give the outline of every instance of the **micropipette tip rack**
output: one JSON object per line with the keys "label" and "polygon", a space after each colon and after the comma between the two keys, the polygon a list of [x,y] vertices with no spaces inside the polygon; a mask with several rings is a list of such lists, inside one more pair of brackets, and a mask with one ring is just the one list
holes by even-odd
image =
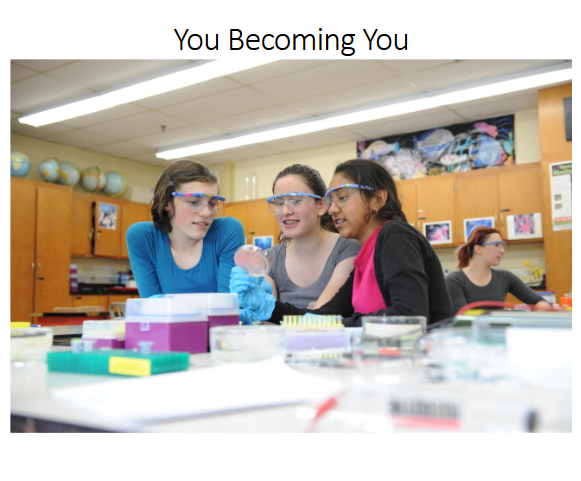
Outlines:
{"label": "micropipette tip rack", "polygon": [[321,315],[307,314],[303,316],[297,315],[286,315],[284,316],[281,324],[283,328],[291,329],[317,331],[336,330],[340,330],[344,329],[344,325],[342,323],[343,318],[339,315]]}

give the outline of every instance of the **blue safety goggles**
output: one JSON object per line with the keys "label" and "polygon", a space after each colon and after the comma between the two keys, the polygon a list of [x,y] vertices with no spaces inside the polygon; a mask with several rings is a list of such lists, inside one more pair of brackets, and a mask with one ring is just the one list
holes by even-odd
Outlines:
{"label": "blue safety goggles", "polygon": [[367,186],[355,184],[342,184],[337,186],[333,187],[326,192],[324,199],[325,203],[330,207],[334,201],[337,206],[342,207],[346,203],[351,195],[351,189],[355,189],[375,191],[377,189]]}

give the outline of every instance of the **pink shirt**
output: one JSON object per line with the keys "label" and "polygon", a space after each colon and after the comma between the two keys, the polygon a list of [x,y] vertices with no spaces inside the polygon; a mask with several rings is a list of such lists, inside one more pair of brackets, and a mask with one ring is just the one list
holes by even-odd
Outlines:
{"label": "pink shirt", "polygon": [[354,277],[352,302],[355,312],[365,313],[374,312],[387,308],[379,288],[375,274],[374,261],[374,254],[377,237],[382,226],[379,226],[363,245],[359,253],[354,261]]}

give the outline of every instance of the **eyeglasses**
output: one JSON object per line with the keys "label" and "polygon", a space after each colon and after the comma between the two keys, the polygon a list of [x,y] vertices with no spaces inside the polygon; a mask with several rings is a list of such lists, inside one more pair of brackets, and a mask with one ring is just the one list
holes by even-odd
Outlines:
{"label": "eyeglasses", "polygon": [[372,187],[354,184],[341,184],[330,189],[325,193],[324,201],[329,209],[334,201],[337,207],[341,208],[346,205],[352,195],[352,189],[358,189],[375,191],[376,189],[372,188]]}
{"label": "eyeglasses", "polygon": [[497,249],[504,248],[506,244],[505,241],[501,241],[494,241],[477,244],[483,246],[490,245],[496,248]]}
{"label": "eyeglasses", "polygon": [[[188,193],[172,192],[171,195],[179,197],[184,206],[192,213],[197,213],[202,211],[207,206],[211,214],[214,215],[223,210],[225,198],[219,196],[202,193]],[[201,198],[210,198],[205,203]]]}
{"label": "eyeglasses", "polygon": [[307,193],[285,193],[272,196],[266,199],[270,212],[277,215],[281,214],[285,206],[294,213],[300,213],[309,209],[313,201],[310,199],[322,199],[319,195]]}

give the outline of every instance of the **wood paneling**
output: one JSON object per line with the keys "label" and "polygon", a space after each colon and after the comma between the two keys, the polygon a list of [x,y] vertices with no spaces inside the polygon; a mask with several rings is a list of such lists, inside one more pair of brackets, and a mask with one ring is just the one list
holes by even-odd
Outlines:
{"label": "wood paneling", "polygon": [[71,254],[74,256],[92,256],[92,239],[94,235],[92,216],[92,205],[94,201],[93,197],[89,195],[73,193],[72,214],[72,241]]}

